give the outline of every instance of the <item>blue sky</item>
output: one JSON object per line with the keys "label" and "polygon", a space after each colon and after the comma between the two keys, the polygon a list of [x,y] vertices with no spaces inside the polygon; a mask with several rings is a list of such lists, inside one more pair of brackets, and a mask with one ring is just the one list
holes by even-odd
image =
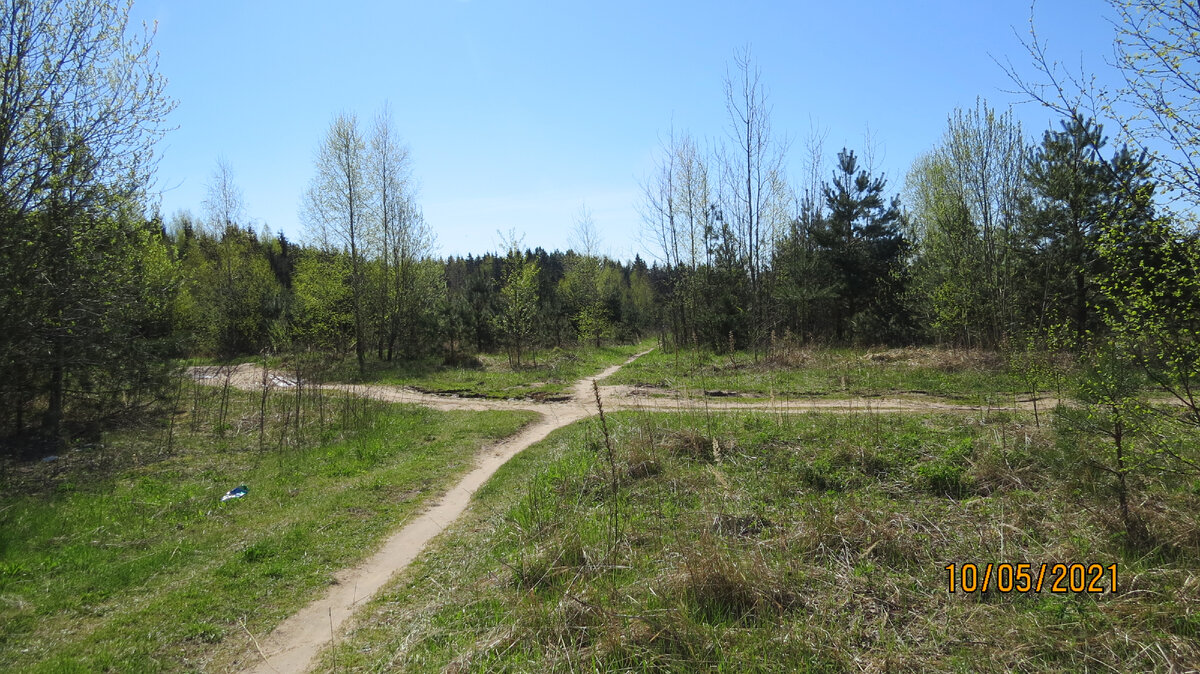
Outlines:
{"label": "blue sky", "polygon": [[[722,82],[737,49],[750,45],[769,95],[774,131],[793,140],[788,166],[799,176],[809,129],[825,129],[828,163],[843,145],[861,153],[868,128],[892,191],[899,192],[911,161],[937,144],[954,107],[972,107],[977,96],[1002,109],[1021,100],[993,57],[1033,74],[1016,34],[1027,35],[1030,6],[1021,1],[849,2],[484,2],[480,0],[358,3],[140,0],[134,8],[134,20],[158,21],[159,67],[179,104],[170,121],[176,128],[161,143],[158,178],[164,215],[186,208],[201,216],[206,184],[219,156],[231,164],[253,224],[303,239],[297,208],[313,173],[313,154],[335,114],[348,110],[367,123],[386,101],[411,152],[421,202],[442,254],[483,253],[500,247],[498,231],[523,233],[526,246],[566,248],[574,218],[586,202],[607,250],[618,257],[648,256],[640,242],[639,191],[671,126],[716,143],[727,134]],[[1111,50],[1112,33],[1102,0],[1044,0],[1035,7],[1039,31],[1056,57],[1092,70]],[[1051,113],[1029,102],[1013,108],[1032,137],[1057,122]]]}

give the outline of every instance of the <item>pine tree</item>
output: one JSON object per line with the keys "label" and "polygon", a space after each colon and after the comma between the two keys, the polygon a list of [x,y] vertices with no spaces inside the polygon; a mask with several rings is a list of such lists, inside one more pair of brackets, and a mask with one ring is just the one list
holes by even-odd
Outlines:
{"label": "pine tree", "polygon": [[825,184],[824,191],[828,214],[814,233],[815,243],[830,262],[831,274],[826,284],[832,298],[830,309],[836,339],[887,339],[901,329],[898,301],[900,289],[896,275],[906,243],[900,230],[901,216],[898,198],[885,203],[883,195],[886,183],[882,176],[872,177],[868,171],[859,169],[854,152],[843,149],[838,155],[838,165],[831,184]]}
{"label": "pine tree", "polygon": [[1075,114],[1063,122],[1061,131],[1047,131],[1031,160],[1028,177],[1033,196],[1027,215],[1034,254],[1030,276],[1036,279],[1040,293],[1041,327],[1064,326],[1081,347],[1089,331],[1099,327],[1096,309],[1101,297],[1097,280],[1103,271],[1098,249],[1103,223],[1119,210],[1124,221],[1144,220],[1150,216],[1149,202],[1137,194],[1150,184],[1149,161],[1123,147],[1109,161],[1100,153],[1106,144],[1101,125]]}

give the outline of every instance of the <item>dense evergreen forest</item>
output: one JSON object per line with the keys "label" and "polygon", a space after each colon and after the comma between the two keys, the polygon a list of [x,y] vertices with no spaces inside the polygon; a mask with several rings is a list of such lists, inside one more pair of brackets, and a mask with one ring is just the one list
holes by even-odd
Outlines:
{"label": "dense evergreen forest", "polygon": [[4,197],[0,248],[0,432],[14,448],[49,445],[152,407],[181,358],[320,352],[355,359],[360,373],[369,362],[437,357],[450,367],[471,366],[473,353],[504,351],[513,367],[535,366],[539,349],[659,336],[665,347],[764,351],[778,341],[865,345],[935,343],[994,349],[1054,349],[1080,354],[1115,353],[1186,402],[1200,423],[1194,392],[1200,341],[1200,245],[1189,204],[1200,202],[1193,143],[1185,133],[1160,135],[1167,149],[1121,127],[1126,144],[1114,145],[1079,97],[1043,92],[1041,101],[1063,113],[1060,125],[1031,134],[1008,112],[985,103],[949,112],[944,137],[914,163],[903,184],[874,170],[870,147],[827,153],[819,137],[806,144],[809,172],[798,180],[783,173],[785,146],[772,128],[765,88],[749,53],[738,54],[724,88],[730,123],[725,144],[705,149],[686,132],[664,141],[656,172],[643,183],[647,257],[616,261],[597,253],[596,226],[584,212],[575,221],[580,244],[565,252],[525,247],[514,234],[507,250],[460,258],[435,256],[436,223],[425,223],[412,183],[414,167],[386,109],[365,126],[352,115],[339,115],[321,140],[301,215],[307,230],[302,242],[249,227],[231,167],[219,162],[198,218],[186,212],[164,217],[149,209],[154,144],[164,133],[172,102],[149,54],[150,34],[125,42],[126,11],[95,2],[52,3],[14,2],[4,17],[6,34],[20,38],[7,47],[0,112],[0,178]]}

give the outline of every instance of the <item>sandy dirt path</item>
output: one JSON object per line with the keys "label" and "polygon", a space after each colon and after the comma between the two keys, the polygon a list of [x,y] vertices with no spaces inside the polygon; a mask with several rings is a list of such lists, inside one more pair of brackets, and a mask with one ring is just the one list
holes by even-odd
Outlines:
{"label": "sandy dirt path", "polygon": [[[431,406],[452,409],[533,409],[542,416],[515,435],[486,448],[478,455],[475,467],[446,493],[387,539],[376,553],[358,565],[335,574],[336,581],[323,597],[309,604],[282,622],[270,635],[254,644],[259,662],[249,671],[255,674],[302,672],[308,669],[320,650],[333,640],[361,603],[369,599],[384,586],[393,575],[406,567],[421,551],[425,545],[465,511],[474,492],[511,457],[549,435],[552,431],[596,413],[591,382],[609,376],[622,366],[616,365],[574,384],[571,402],[547,404],[517,403],[474,405],[488,401],[436,399]],[[388,400],[425,403],[425,394],[385,387],[353,387],[354,392]],[[239,386],[261,386],[261,371],[247,371],[233,383]],[[630,357],[627,364],[649,351]]]}
{"label": "sandy dirt path", "polygon": [[[431,394],[400,386],[328,384],[322,387],[386,401],[417,404],[440,410],[521,410],[537,412],[541,417],[518,433],[479,452],[475,467],[444,495],[388,538],[379,551],[358,565],[335,574],[336,583],[322,596],[285,620],[269,635],[255,644],[257,663],[250,671],[259,674],[306,671],[322,648],[335,639],[359,606],[381,589],[393,575],[406,567],[432,539],[465,511],[474,492],[508,459],[562,427],[597,413],[592,386],[649,351],[645,351],[573,385],[569,401],[549,402],[471,398]],[[661,395],[661,391],[628,386],[598,386],[606,411],[628,410],[667,411],[768,411],[777,413],[815,411],[848,413],[925,412],[981,413],[991,411],[1034,409],[1031,401],[1017,401],[1005,407],[956,404],[940,399],[905,398],[789,399],[743,401],[702,396]],[[237,388],[260,389],[264,381],[261,366],[249,363],[230,368],[192,368],[191,375],[214,386],[227,381]],[[288,387],[296,385],[284,375],[269,372],[265,380],[272,387]],[[1051,408],[1054,401],[1041,400],[1038,407]]]}
{"label": "sandy dirt path", "polygon": [[[1004,404],[987,405],[956,403],[944,397],[916,394],[900,397],[818,397],[762,399],[743,399],[739,396],[723,396],[685,395],[661,389],[624,385],[600,385],[599,390],[606,411],[637,410],[688,411],[756,411],[789,412],[817,411],[850,413],[865,412],[944,412],[977,413],[1004,411],[1033,411],[1035,402],[1027,398]],[[322,389],[350,393],[388,402],[416,404],[440,410],[519,410],[554,414],[583,405],[595,412],[591,381],[603,379],[621,368],[619,364],[575,383],[569,401],[542,402],[525,399],[488,399],[426,393],[405,386],[377,385],[325,384]],[[259,390],[263,381],[261,366],[247,363],[229,369],[230,385],[249,390]],[[192,368],[192,374],[210,384],[221,385],[227,374],[215,367]],[[1052,397],[1038,397],[1038,410],[1051,410],[1060,402]],[[271,375],[268,381],[274,381],[273,386],[290,386],[291,382],[278,375]],[[627,363],[643,354],[631,358]]]}

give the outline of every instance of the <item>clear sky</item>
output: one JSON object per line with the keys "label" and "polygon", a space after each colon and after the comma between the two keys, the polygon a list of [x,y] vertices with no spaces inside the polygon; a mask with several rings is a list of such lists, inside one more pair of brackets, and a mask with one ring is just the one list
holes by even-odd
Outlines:
{"label": "clear sky", "polygon": [[[162,141],[158,176],[164,216],[186,208],[201,216],[205,187],[219,157],[227,159],[244,194],[250,223],[302,240],[299,202],[312,177],[314,153],[335,114],[348,110],[366,124],[387,101],[397,128],[409,146],[426,218],[436,233],[439,254],[481,253],[501,247],[498,231],[523,233],[526,246],[564,249],[580,205],[587,204],[607,252],[625,258],[647,253],[639,242],[639,187],[651,170],[663,139],[674,126],[703,141],[724,139],[728,127],[721,85],[737,49],[750,45],[768,92],[774,130],[793,140],[788,167],[799,175],[805,140],[813,127],[826,131],[827,163],[843,145],[861,153],[868,129],[891,191],[899,192],[911,161],[937,144],[954,107],[972,107],[977,96],[1000,108],[1012,105],[1032,137],[1055,123],[1053,114],[1004,90],[1014,88],[993,58],[1033,71],[1016,35],[1027,36],[1030,5],[1016,0],[757,2],[500,2],[441,0],[418,2],[309,2],[138,0],[134,20],[158,21],[159,67],[178,106],[170,121],[176,128]],[[1038,30],[1057,58],[1092,69],[1111,51],[1112,32],[1102,0],[1042,0],[1036,7]]]}

